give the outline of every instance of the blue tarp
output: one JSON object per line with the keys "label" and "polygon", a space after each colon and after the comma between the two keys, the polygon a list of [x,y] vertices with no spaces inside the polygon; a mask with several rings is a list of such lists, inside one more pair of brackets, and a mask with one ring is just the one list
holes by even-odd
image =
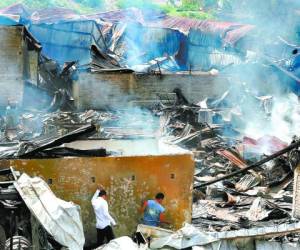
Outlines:
{"label": "blue tarp", "polygon": [[176,55],[180,48],[180,44],[184,39],[184,35],[178,31],[169,29],[157,28],[148,28],[136,23],[129,23],[127,24],[120,24],[115,27],[114,33],[119,35],[117,36],[113,35],[107,43],[109,49],[124,59],[127,65],[132,66],[149,62],[149,61],[159,57]]}
{"label": "blue tarp", "polygon": [[[101,21],[97,15],[93,16],[80,16],[67,9],[46,9],[29,14],[20,6],[15,6],[15,14],[19,14],[22,20],[22,24],[26,24],[27,29],[42,46],[42,54],[56,61],[61,65],[66,62],[73,61],[78,61],[80,65],[86,65],[92,63],[91,50],[91,46],[95,46],[104,54],[108,54],[109,50],[113,52],[115,57],[120,63],[122,67],[132,67],[138,65],[147,63],[156,58],[173,56],[180,67],[180,70],[192,69],[193,70],[208,70],[212,68],[222,68],[234,64],[239,64],[242,56],[234,51],[229,53],[222,48],[221,49],[222,41],[220,32],[224,29],[224,25],[210,24],[212,27],[217,26],[216,32],[209,29],[205,32],[201,32],[197,29],[192,29],[186,34],[175,28],[170,28],[162,26],[153,27],[140,23],[139,20],[114,22],[108,18],[107,22]],[[184,20],[179,20],[182,24],[184,27]],[[14,13],[14,7],[9,11]],[[166,20],[172,22],[172,17]],[[190,26],[193,23],[189,19]]]}
{"label": "blue tarp", "polygon": [[90,49],[92,45],[96,45],[100,50],[105,50],[105,45],[103,41],[101,33],[96,22],[92,20],[78,20],[74,21],[63,22],[52,24],[32,24],[28,25],[28,29],[31,34],[41,43],[43,48],[42,53],[46,56],[52,59],[57,61],[59,64],[63,64],[65,62],[75,61],[79,61],[79,65],[84,65],[91,62],[91,56]]}
{"label": "blue tarp", "polygon": [[18,25],[20,24],[19,20],[17,21],[14,19],[8,16],[4,15],[1,15],[0,13],[0,25],[5,26],[13,26]]}
{"label": "blue tarp", "polygon": [[[104,42],[103,34],[101,33],[102,23],[93,20],[77,19],[79,20],[62,21],[55,23],[34,23],[28,22],[26,26],[28,31],[32,34],[35,39],[41,43],[42,47],[42,53],[46,56],[56,61],[61,65],[66,62],[75,61],[79,61],[79,65],[87,65],[92,61],[90,50],[92,45],[96,46],[100,51],[107,52],[106,46],[118,55],[129,67],[136,64],[145,63],[155,58],[168,55],[170,56],[176,54],[180,47],[180,43],[185,37],[178,31],[169,29],[155,28],[147,28],[135,23],[116,25],[112,29],[105,37],[106,42]],[[113,35],[119,29],[124,29],[117,38]],[[15,25],[19,23],[11,23],[10,25]],[[1,25],[5,22],[0,22]],[[121,27],[125,25],[125,28]]]}

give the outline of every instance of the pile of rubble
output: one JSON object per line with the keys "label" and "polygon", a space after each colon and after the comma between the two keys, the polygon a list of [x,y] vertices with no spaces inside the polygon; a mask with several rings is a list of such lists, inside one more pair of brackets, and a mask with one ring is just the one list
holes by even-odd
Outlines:
{"label": "pile of rubble", "polygon": [[[165,142],[178,145],[193,151],[196,163],[196,168],[194,179],[193,225],[206,232],[218,232],[278,225],[297,221],[292,215],[293,189],[293,171],[300,161],[299,146],[299,141],[295,136],[290,146],[275,136],[266,135],[256,139],[246,137],[241,126],[236,126],[233,120],[226,120],[226,114],[234,109],[225,98],[226,94],[219,99],[207,99],[195,105],[188,102],[182,94],[177,92],[177,102],[167,105],[162,103],[156,111],[161,117],[161,124]],[[257,106],[261,108],[256,111],[265,114],[266,119],[268,119],[270,98],[257,98]],[[290,241],[298,240],[299,236],[291,235]]]}
{"label": "pile of rubble", "polygon": [[[94,139],[155,137],[160,124],[160,138],[166,143],[178,145],[193,152],[196,164],[194,183],[193,225],[207,232],[220,232],[251,228],[268,227],[289,223],[298,222],[292,215],[293,189],[293,180],[294,170],[300,161],[300,155],[298,149],[300,142],[296,136],[289,143],[275,136],[266,134],[255,138],[250,137],[245,132],[245,126],[247,116],[243,117],[248,108],[243,109],[243,104],[234,102],[228,91],[219,99],[208,98],[196,104],[191,104],[178,88],[172,94],[175,100],[166,102],[166,98],[162,99],[151,111],[140,109],[134,109],[118,111],[54,112],[45,114],[39,113],[21,114],[18,118],[18,125],[14,130],[5,126],[5,117],[2,129],[5,135],[2,140],[5,146],[1,151],[0,157],[5,158],[58,157],[79,155],[84,156],[106,156],[111,154],[104,149],[90,150],[78,150],[62,147],[63,144],[77,139]],[[267,121],[272,115],[272,96],[255,97],[247,92],[248,96],[239,100],[251,104],[256,112]],[[298,239],[298,235],[291,235],[290,240]],[[7,137],[7,129],[11,136],[14,132],[15,137]],[[237,113],[236,105],[242,109]],[[15,143],[8,148],[8,143]]]}
{"label": "pile of rubble", "polygon": [[[159,127],[158,118],[152,115],[149,110],[144,110],[137,108],[131,108],[117,111],[99,111],[89,110],[85,112],[63,112],[61,111],[48,113],[34,112],[29,113],[15,112],[6,114],[3,118],[2,126],[0,126],[1,136],[0,143],[0,158],[6,159],[13,158],[35,157],[39,158],[50,157],[77,156],[107,156],[114,152],[107,152],[102,148],[95,150],[81,150],[65,147],[64,144],[72,141],[79,140],[133,139],[142,138],[153,138]],[[148,125],[145,125],[145,120],[149,121]]]}
{"label": "pile of rubble", "polygon": [[[103,139],[112,138],[119,138],[145,136],[153,136],[154,130],[158,128],[158,125],[156,125],[150,121],[148,128],[145,128],[144,119],[153,118],[149,111],[138,109],[138,113],[136,116],[136,109],[126,109],[128,110],[108,111],[100,111],[90,110],[83,112],[65,112],[61,111],[45,113],[34,111],[30,112],[25,112],[19,111],[13,114],[13,119],[11,114],[5,115],[2,119],[3,121],[0,127],[1,134],[0,141],[2,143],[37,140],[45,138],[52,138],[64,135],[89,124],[94,124],[98,129],[93,138]],[[9,120],[14,120],[14,122],[10,124]]]}
{"label": "pile of rubble", "polygon": [[[67,202],[56,197],[45,181],[38,177],[31,178],[25,173],[22,174],[12,168],[0,169],[0,213],[1,217],[0,226],[0,249],[29,249],[33,248],[40,249],[61,249],[63,245],[71,249],[83,249],[84,239],[83,228],[80,215],[80,207],[71,202]],[[70,217],[70,212],[73,215]]]}

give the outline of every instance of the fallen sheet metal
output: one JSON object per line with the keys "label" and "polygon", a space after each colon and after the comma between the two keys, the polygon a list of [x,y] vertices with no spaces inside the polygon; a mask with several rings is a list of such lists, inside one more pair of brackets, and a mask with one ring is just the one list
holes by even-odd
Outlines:
{"label": "fallen sheet metal", "polygon": [[247,217],[252,221],[258,221],[263,220],[274,217],[278,218],[283,217],[283,218],[286,217],[287,212],[281,209],[273,203],[269,202],[266,200],[260,197],[259,197],[255,199],[250,209],[247,213]]}
{"label": "fallen sheet metal", "polygon": [[198,245],[206,245],[212,242],[218,241],[219,240],[208,235],[210,234],[201,232],[201,234],[192,226],[186,223],[183,228],[175,232],[170,234],[170,232],[154,227],[150,227],[143,225],[138,225],[138,230],[144,234],[147,233],[146,236],[151,236],[150,249],[160,249],[167,246],[177,249],[183,249],[188,247],[193,246],[196,241]]}
{"label": "fallen sheet metal", "polygon": [[238,250],[242,249],[247,250],[296,250],[300,248],[300,244],[298,243],[290,243],[286,242],[286,243],[271,241],[256,240],[250,241],[238,241],[238,242],[234,240],[226,241],[228,240],[224,240],[217,242],[204,246],[196,246],[192,247],[192,250]]}
{"label": "fallen sheet metal", "polygon": [[[238,230],[234,231],[222,232],[204,232],[186,223],[183,228],[169,235],[157,238],[153,238],[150,245],[151,249],[159,249],[165,247],[172,247],[176,249],[186,249],[184,248],[199,246],[193,249],[209,250],[214,249],[222,250],[235,249],[248,249],[244,243],[244,247],[236,248],[239,245],[235,242],[231,242],[238,240],[243,240],[248,243],[249,249],[255,249],[255,246],[255,245],[249,247],[249,240],[261,239],[259,242],[259,248],[257,247],[256,249],[266,249],[262,246],[268,246],[268,241],[261,240],[279,236],[287,235],[291,233],[300,232],[300,223],[295,223],[291,224],[283,224],[279,226],[268,227],[264,228],[258,228]],[[279,248],[282,249],[290,249],[288,248]],[[232,248],[229,246],[234,246],[235,248]],[[277,247],[279,245],[274,243]],[[298,249],[296,248],[290,248],[293,249]],[[288,247],[288,244],[285,246]]]}
{"label": "fallen sheet metal", "polygon": [[37,177],[32,178],[24,173],[14,184],[20,195],[26,204],[28,208],[49,234],[53,236],[56,241],[72,250],[82,250],[85,242],[79,207],[71,202],[67,202],[57,198],[53,193],[45,182],[41,178]]}

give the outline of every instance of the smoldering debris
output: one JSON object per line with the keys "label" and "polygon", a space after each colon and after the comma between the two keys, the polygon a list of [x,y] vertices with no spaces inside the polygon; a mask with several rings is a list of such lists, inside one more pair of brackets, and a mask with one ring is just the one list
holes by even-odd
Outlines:
{"label": "smoldering debris", "polygon": [[[132,107],[121,110],[102,111],[90,110],[83,112],[65,112],[61,111],[44,113],[39,111],[30,111],[17,110],[12,114],[6,114],[0,117],[1,121],[0,128],[1,133],[0,142],[2,143],[18,141],[26,141],[34,139],[40,139],[46,137],[52,137],[61,136],[81,127],[89,124],[93,124],[98,128],[93,137],[94,138],[132,137],[145,136],[153,137],[159,126],[159,118],[146,109]],[[10,120],[15,121],[12,126]],[[143,122],[146,120],[148,121],[147,125]]]}
{"label": "smoldering debris", "polygon": [[[284,141],[279,138],[286,138],[286,134],[278,133],[279,129],[267,132],[266,130],[251,134],[249,129],[243,124],[251,124],[248,114],[243,113],[248,109],[240,111],[237,120],[236,115],[228,116],[236,109],[236,105],[243,108],[243,105],[239,105],[236,99],[230,98],[231,93],[227,92],[218,99],[210,98],[202,101],[195,105],[188,102],[188,97],[177,96],[177,102],[166,104],[162,102],[156,112],[160,115],[163,134],[163,140],[167,143],[176,144],[192,151],[195,157],[196,167],[194,181],[193,225],[204,231],[217,232],[241,229],[245,228],[273,226],[297,221],[292,215],[293,179],[293,172],[300,160],[300,153],[298,149],[300,143],[297,137],[289,136],[290,141]],[[260,115],[261,122],[266,126],[273,122],[270,118],[274,115],[280,116],[280,113],[273,113],[274,109],[268,112],[260,103],[274,98],[256,98],[252,97],[253,112],[257,112],[256,118]],[[252,98],[250,92],[243,92],[239,102],[244,98]],[[291,120],[286,123],[292,128],[296,122]],[[291,129],[290,133],[294,131],[297,135],[296,130]],[[264,136],[257,137],[258,134]]]}
{"label": "smoldering debris", "polygon": [[[193,224],[202,230],[216,232],[290,224],[297,221],[292,215],[294,169],[300,163],[299,143],[299,125],[300,117],[299,94],[299,47],[277,37],[269,45],[265,39],[252,37],[252,32],[257,32],[258,26],[225,22],[202,21],[159,14],[150,18],[139,10],[116,11],[84,16],[75,16],[67,22],[58,22],[56,14],[51,17],[51,10],[44,10],[44,15],[39,11],[27,18],[28,24],[24,30],[30,32],[42,42],[43,50],[38,59],[40,80],[36,86],[47,91],[52,100],[46,109],[47,113],[19,110],[11,102],[0,122],[0,159],[21,158],[37,158],[75,156],[107,156],[114,153],[102,148],[94,150],[80,150],[64,146],[64,144],[79,139],[103,139],[122,138],[131,139],[156,137],[168,144],[175,144],[193,152],[196,164],[193,198]],[[193,104],[177,86],[172,93],[159,93],[159,100],[151,111],[139,108],[108,111],[91,110],[84,112],[75,112],[73,82],[80,72],[100,74],[109,72],[151,74],[180,74],[205,76],[230,75],[228,91],[218,97],[210,96]],[[101,97],[110,100],[110,89],[116,86],[107,84],[101,90]],[[299,240],[299,235],[293,234],[285,238],[291,241]],[[76,51],[72,43],[81,40]],[[266,88],[255,88],[256,84],[266,84]],[[288,88],[291,93],[281,92],[281,88]],[[129,21],[127,11],[132,13]],[[123,98],[128,102],[127,96],[119,95]],[[65,29],[58,29],[63,24]]]}
{"label": "smoldering debris", "polygon": [[[3,136],[2,142],[6,149],[1,151],[1,158],[59,157],[79,155],[84,156],[106,156],[114,152],[106,152],[105,149],[90,152],[58,147],[64,143],[81,138],[89,139],[132,138],[156,136],[166,143],[175,144],[192,151],[195,157],[196,167],[194,182],[193,224],[203,230],[214,232],[236,230],[243,228],[262,227],[294,222],[296,219],[292,217],[293,172],[300,160],[298,149],[299,139],[290,135],[293,130],[293,120],[285,121],[291,128],[290,134],[280,133],[276,134],[278,130],[270,131],[260,131],[253,133],[248,129],[249,109],[240,103],[249,100],[261,122],[266,126],[273,121],[271,117],[275,115],[276,97],[257,96],[247,91],[243,92],[243,98],[236,100],[228,90],[219,98],[207,98],[194,105],[179,89],[168,95],[173,97],[167,101],[164,94],[160,93],[158,101],[152,111],[136,108],[120,111],[99,111],[91,110],[84,112],[57,112],[45,114],[33,113],[22,114],[17,120],[16,137],[11,141]],[[1,132],[5,135],[5,116]],[[21,136],[27,132],[27,141]],[[235,112],[237,104],[240,108],[239,112]],[[284,120],[284,117],[277,113],[277,116]],[[287,135],[290,140],[286,142]]]}
{"label": "smoldering debris", "polygon": [[[38,158],[53,157],[76,156],[96,156],[101,157],[117,153],[107,151],[103,148],[81,150],[64,146],[64,144],[79,140],[94,140],[123,139],[156,138],[159,125],[159,118],[147,110],[139,108],[132,108],[128,109],[113,111],[101,111],[89,110],[85,112],[63,112],[43,113],[39,112],[23,113],[20,111],[13,114],[13,118],[16,122],[13,128],[7,126],[9,122],[7,118],[10,114],[3,116],[3,122],[0,128],[1,134],[0,158],[4,159],[15,158]],[[144,121],[148,121],[147,126]]]}

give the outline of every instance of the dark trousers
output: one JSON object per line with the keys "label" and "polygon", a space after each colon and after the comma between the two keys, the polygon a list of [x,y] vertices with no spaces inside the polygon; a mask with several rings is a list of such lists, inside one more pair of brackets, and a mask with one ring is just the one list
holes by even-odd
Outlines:
{"label": "dark trousers", "polygon": [[97,245],[100,246],[104,244],[104,240],[106,237],[106,241],[107,243],[111,240],[115,238],[113,231],[111,226],[108,226],[103,229],[98,229],[97,227]]}

